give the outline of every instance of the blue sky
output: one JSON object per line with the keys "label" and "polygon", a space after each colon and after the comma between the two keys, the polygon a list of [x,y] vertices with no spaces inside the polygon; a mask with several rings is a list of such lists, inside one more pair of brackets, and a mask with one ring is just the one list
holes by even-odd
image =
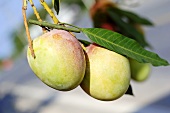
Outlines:
{"label": "blue sky", "polygon": [[0,53],[0,58],[8,57],[10,54],[12,50],[12,42],[10,34],[13,30],[17,29],[17,26],[19,26],[21,21],[22,21],[21,7],[22,3],[20,2],[10,1],[11,2],[5,1],[0,1],[0,22],[1,26],[0,35],[0,46],[1,44]]}
{"label": "blue sky", "polygon": [[[4,58],[8,58],[8,56],[10,56],[12,49],[13,51],[12,39],[11,34],[13,30],[17,30],[22,24],[23,23],[22,12],[22,0],[17,0],[3,1],[1,0],[0,3],[0,23],[1,27],[0,34],[0,59]],[[30,14],[32,11],[29,4],[28,3],[28,7],[27,14]],[[40,0],[34,0],[36,6],[40,6],[39,1]]]}

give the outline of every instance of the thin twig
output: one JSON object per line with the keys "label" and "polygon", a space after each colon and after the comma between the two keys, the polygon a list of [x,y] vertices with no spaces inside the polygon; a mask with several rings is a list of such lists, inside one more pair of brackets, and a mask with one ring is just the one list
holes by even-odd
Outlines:
{"label": "thin twig", "polygon": [[67,31],[79,33],[81,32],[81,29],[77,27],[75,28],[71,28],[60,25],[56,24],[53,24],[45,22],[41,22],[34,20],[29,20],[28,22],[31,24],[33,24],[41,26],[50,28],[55,29],[66,30]]}
{"label": "thin twig", "polygon": [[80,28],[76,26],[71,24],[65,23],[60,22],[59,25],[64,25],[65,26],[66,25],[77,28],[77,29],[81,29]]}
{"label": "thin twig", "polygon": [[[34,4],[32,0],[29,0],[30,3],[33,9],[35,15],[38,21],[42,22],[42,20]],[[44,28],[42,28],[44,34],[45,32],[46,34],[46,29]]]}
{"label": "thin twig", "polygon": [[[42,5],[47,12],[48,12],[52,19],[55,24],[61,23],[59,21],[53,12],[49,7],[45,1],[46,0],[40,0],[41,5]],[[75,35],[74,34],[70,32],[71,35],[75,37]]]}
{"label": "thin twig", "polygon": [[51,10],[47,4],[44,0],[40,0],[41,5],[42,5],[47,12],[48,12],[52,19],[55,24],[58,24],[59,22],[59,21],[56,17],[52,10]]}
{"label": "thin twig", "polygon": [[33,44],[30,34],[29,30],[26,16],[27,2],[26,0],[23,0],[22,12],[24,21],[25,29],[26,29],[26,33],[28,40],[29,46],[31,53],[32,57],[35,58],[35,56],[33,48]]}

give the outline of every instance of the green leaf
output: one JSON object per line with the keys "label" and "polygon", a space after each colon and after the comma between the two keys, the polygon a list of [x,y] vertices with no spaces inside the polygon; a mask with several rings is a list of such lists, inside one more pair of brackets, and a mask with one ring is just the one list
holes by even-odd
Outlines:
{"label": "green leaf", "polygon": [[146,41],[144,35],[142,34],[138,31],[137,31],[135,27],[130,24],[127,23],[123,21],[121,17],[117,14],[111,10],[108,10],[108,13],[113,20],[120,28],[123,34],[128,34],[126,35],[131,36],[131,38],[135,39],[141,46],[146,47],[144,46],[149,46],[149,45]]}
{"label": "green leaf", "polygon": [[165,66],[170,64],[165,60],[161,58],[156,54],[152,52],[146,50],[141,46],[134,40],[120,34],[119,33],[104,29],[98,28],[81,28],[82,32],[85,34],[94,42],[112,51],[114,51],[120,54],[125,55],[142,63],[150,63],[154,66],[159,66],[163,65]]}
{"label": "green leaf", "polygon": [[128,89],[125,94],[131,95],[134,96],[133,91],[131,84],[130,84],[128,88]]}
{"label": "green leaf", "polygon": [[91,42],[87,42],[89,41],[79,39],[79,43],[80,41],[85,47],[91,44]]}
{"label": "green leaf", "polygon": [[117,13],[123,17],[126,17],[127,18],[134,23],[136,23],[146,25],[153,25],[153,23],[147,19],[139,16],[139,15],[136,14],[132,12],[123,10],[118,8],[113,7],[108,10],[113,10],[111,11]]}
{"label": "green leaf", "polygon": [[59,14],[60,6],[60,0],[52,0],[52,3],[54,8],[57,13],[57,16]]}

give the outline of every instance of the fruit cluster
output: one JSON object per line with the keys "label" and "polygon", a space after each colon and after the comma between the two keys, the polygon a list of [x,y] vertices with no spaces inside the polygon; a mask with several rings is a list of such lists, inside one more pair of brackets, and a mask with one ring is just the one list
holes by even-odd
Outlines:
{"label": "fruit cluster", "polygon": [[108,101],[117,99],[126,93],[130,83],[131,74],[130,69],[130,65],[129,61],[126,57],[95,44],[91,44],[83,50],[83,49],[80,43],[73,35],[66,31],[62,30],[57,30],[55,29],[33,40],[33,45],[34,51],[36,58],[32,57],[30,49],[28,49],[27,53],[27,57],[30,67],[40,80],[49,86],[57,90],[64,91],[68,91],[73,89],[80,85],[83,90],[88,94],[96,99]]}
{"label": "fruit cluster", "polygon": [[[33,47],[36,58],[32,57],[32,53],[30,49],[28,49],[27,56],[30,67],[40,80],[49,86],[57,90],[62,91],[69,91],[79,86],[90,96],[99,100],[108,101],[114,100],[119,98],[127,92],[130,85],[130,79],[138,81],[144,81],[148,76],[151,68],[149,63],[140,63],[135,60],[119,54],[113,51],[111,51],[94,43],[91,44],[86,47],[83,46],[70,32],[62,30],[58,30],[54,29],[33,40]],[[107,29],[118,32],[126,36],[136,40],[141,46],[145,47],[147,44],[144,39],[144,32],[141,27],[141,23],[150,25],[150,22],[130,12],[124,11],[119,9],[116,4],[113,3],[109,0],[96,0],[96,3],[91,7],[90,14],[93,21],[94,27]],[[111,8],[112,13],[110,16],[109,12]]]}

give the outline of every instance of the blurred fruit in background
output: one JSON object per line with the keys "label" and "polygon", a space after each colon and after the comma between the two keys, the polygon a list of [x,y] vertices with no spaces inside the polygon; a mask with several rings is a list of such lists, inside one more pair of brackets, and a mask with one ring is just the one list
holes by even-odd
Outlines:
{"label": "blurred fruit in background", "polygon": [[146,80],[149,76],[151,69],[151,65],[147,63],[140,63],[135,60],[131,59],[129,59],[130,63],[131,73],[131,78],[136,81],[141,82]]}

